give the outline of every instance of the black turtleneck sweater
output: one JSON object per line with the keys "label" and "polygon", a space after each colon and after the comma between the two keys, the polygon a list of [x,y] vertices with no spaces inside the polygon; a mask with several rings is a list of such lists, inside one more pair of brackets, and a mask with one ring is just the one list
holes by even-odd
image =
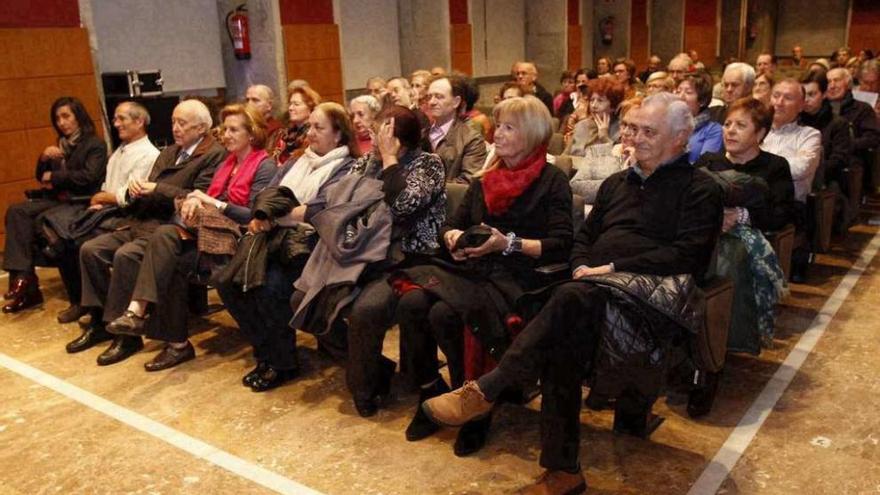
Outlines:
{"label": "black turtleneck sweater", "polygon": [[799,118],[799,124],[812,127],[822,132],[823,155],[820,169],[821,173],[817,172],[815,183],[824,187],[830,181],[842,182],[842,170],[850,165],[850,157],[852,150],[852,142],[849,123],[846,119],[834,115],[830,104],[827,100],[823,100],[823,104],[817,113],[813,114],[802,112]]}

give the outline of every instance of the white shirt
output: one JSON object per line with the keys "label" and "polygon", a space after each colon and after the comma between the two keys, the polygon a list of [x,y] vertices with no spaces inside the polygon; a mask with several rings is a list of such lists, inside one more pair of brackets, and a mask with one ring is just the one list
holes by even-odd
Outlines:
{"label": "white shirt", "polygon": [[150,141],[147,135],[133,142],[122,144],[110,157],[107,164],[105,180],[100,190],[114,193],[119,206],[126,206],[126,192],[130,181],[134,179],[146,179],[152,166],[160,152]]}
{"label": "white shirt", "polygon": [[812,187],[812,182],[823,153],[821,133],[812,127],[798,125],[795,121],[776,128],[772,129],[761,144],[761,150],[781,156],[788,161],[795,190],[795,201],[804,202]]}

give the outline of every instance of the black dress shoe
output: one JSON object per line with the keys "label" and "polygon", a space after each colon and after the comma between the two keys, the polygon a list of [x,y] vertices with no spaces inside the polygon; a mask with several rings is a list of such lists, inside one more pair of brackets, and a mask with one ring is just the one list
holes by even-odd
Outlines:
{"label": "black dress shoe", "polygon": [[195,352],[191,343],[188,341],[186,347],[179,349],[167,344],[164,349],[152,360],[144,364],[145,369],[149,372],[158,371],[170,368],[187,361],[195,358]]}
{"label": "black dress shoe", "polygon": [[261,361],[257,363],[256,367],[246,374],[242,379],[242,383],[244,386],[251,387],[253,383],[270,365],[266,362]]}
{"label": "black dress shoe", "polygon": [[66,345],[66,352],[73,354],[86,350],[102,342],[113,339],[113,335],[106,332],[103,326],[91,326],[84,329],[81,335]]}
{"label": "black dress shoe", "polygon": [[485,445],[491,425],[491,413],[483,418],[471,421],[463,425],[459,431],[454,446],[454,454],[459,457],[463,457],[474,453],[478,451]]}
{"label": "black dress shoe", "polygon": [[10,301],[3,306],[2,311],[9,314],[15,313],[42,305],[44,301],[43,296],[39,288],[35,287],[26,289],[19,293]]}
{"label": "black dress shoe", "polygon": [[275,388],[297,377],[300,374],[298,368],[288,369],[277,369],[267,365],[267,369],[262,373],[258,375],[251,385],[252,392],[264,392]]}
{"label": "black dress shoe", "polygon": [[144,348],[143,340],[139,337],[125,336],[116,336],[109,347],[97,357],[97,364],[100,366],[105,366],[117,363],[126,359]]}
{"label": "black dress shoe", "polygon": [[106,330],[115,335],[120,335],[141,336],[145,334],[145,325],[146,317],[137,316],[133,311],[126,310],[123,315],[117,318],[107,325]]}
{"label": "black dress shoe", "polygon": [[58,322],[62,324],[72,323],[79,320],[83,316],[89,313],[89,310],[77,304],[71,304],[68,308],[58,313],[57,318]]}
{"label": "black dress shoe", "polygon": [[607,395],[599,393],[592,389],[591,389],[584,403],[586,407],[594,411],[599,411],[613,409],[614,405],[612,399]]}
{"label": "black dress shoe", "polygon": [[380,366],[378,382],[372,396],[366,399],[361,399],[355,398],[354,403],[356,410],[361,417],[369,417],[376,414],[383,399],[390,394],[392,380],[396,366],[395,362],[382,355]]}
{"label": "black dress shoe", "polygon": [[442,378],[439,378],[430,388],[420,390],[419,403],[415,415],[406,429],[405,434],[407,441],[417,441],[428,437],[439,431],[440,426],[430,420],[421,407],[422,402],[450,391],[449,387]]}

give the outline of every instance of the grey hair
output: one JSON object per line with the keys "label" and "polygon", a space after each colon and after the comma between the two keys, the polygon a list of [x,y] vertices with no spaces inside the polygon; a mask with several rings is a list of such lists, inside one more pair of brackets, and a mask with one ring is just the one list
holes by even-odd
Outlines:
{"label": "grey hair", "polygon": [[132,101],[125,101],[119,104],[121,105],[126,105],[126,110],[125,112],[131,119],[136,120],[141,119],[144,123],[144,129],[151,124],[151,118],[149,112],[142,104]]}
{"label": "grey hair", "polygon": [[353,99],[349,102],[349,106],[354,103],[364,104],[374,115],[378,113],[381,109],[381,106],[379,102],[374,96],[368,94],[359,96]]}
{"label": "grey hair", "polygon": [[871,59],[863,62],[861,68],[861,72],[871,72],[880,73],[880,62],[876,59]]}
{"label": "grey hair", "polygon": [[207,134],[213,126],[213,121],[208,107],[201,101],[194,99],[185,99],[175,107],[193,116],[197,122],[205,126],[204,134]]}
{"label": "grey hair", "polygon": [[388,83],[387,82],[383,77],[378,76],[374,76],[367,79],[365,87],[369,87],[371,83],[376,82],[381,82],[381,85],[384,86]]}
{"label": "grey hair", "polygon": [[653,106],[661,106],[665,108],[666,121],[674,133],[685,131],[689,137],[693,131],[694,125],[694,120],[688,105],[677,96],[673,94],[665,92],[661,92],[647,97],[642,102],[641,108]]}
{"label": "grey hair", "polygon": [[386,85],[394,81],[401,81],[401,83],[405,89],[410,90],[411,86],[410,81],[406,78],[402,76],[396,76],[387,80]]}
{"label": "grey hair", "polygon": [[274,106],[276,98],[275,97],[275,93],[269,86],[262,84],[255,84],[248,87],[248,89],[257,89],[264,92],[270,105]]}
{"label": "grey hair", "polygon": [[728,74],[728,72],[738,72],[741,74],[746,91],[751,91],[751,88],[753,88],[756,77],[755,69],[749,64],[741,62],[736,62],[728,65],[724,70],[724,74]]}
{"label": "grey hair", "polygon": [[828,71],[827,76],[830,81],[832,74],[838,71],[843,74],[848,90],[852,85],[852,76],[849,71],[842,67],[838,67]]}

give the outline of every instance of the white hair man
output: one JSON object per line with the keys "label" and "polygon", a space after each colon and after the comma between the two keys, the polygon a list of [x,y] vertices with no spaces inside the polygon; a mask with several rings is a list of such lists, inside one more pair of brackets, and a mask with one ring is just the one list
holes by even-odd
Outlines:
{"label": "white hair man", "polygon": [[[593,211],[576,237],[572,253],[573,281],[556,287],[548,301],[511,344],[494,370],[460,389],[423,402],[423,411],[437,423],[456,426],[490,412],[503,389],[514,384],[542,382],[542,451],[539,462],[547,471],[523,493],[583,493],[586,483],[578,460],[582,379],[588,360],[598,366],[592,358],[604,326],[606,302],[611,302],[601,285],[584,278],[619,271],[662,277],[680,274],[699,274],[706,271],[721,224],[723,194],[710,176],[690,166],[685,150],[694,125],[688,105],[670,93],[660,93],[646,98],[641,107],[627,113],[630,124],[626,130],[634,141],[636,165],[608,177],[599,189]],[[654,391],[642,389],[637,395],[619,397],[615,413],[615,430],[637,435],[646,433],[650,411],[655,399]],[[621,377],[619,385],[629,391],[635,378],[618,370],[602,369],[603,376]]]}
{"label": "white hair man", "polygon": [[553,110],[552,97],[546,89],[538,83],[538,70],[534,63],[526,61],[518,61],[513,64],[511,71],[511,75],[517,83],[526,88],[533,90],[535,96],[546,105],[553,116]]}
{"label": "white hair man", "polygon": [[741,98],[751,95],[756,77],[755,69],[751,65],[740,62],[735,62],[726,66],[722,76],[721,85],[722,91],[721,95],[722,105],[711,106],[710,111],[710,117],[713,121],[723,124],[726,112],[729,105]]}
{"label": "white hair man", "polygon": [[856,158],[862,165],[869,163],[871,150],[876,149],[880,144],[880,128],[876,114],[869,104],[853,99],[852,90],[852,78],[849,72],[844,68],[834,68],[827,72],[828,86],[826,96],[832,107],[834,114],[842,117],[850,123],[853,132],[852,151]]}
{"label": "white hair man", "polygon": [[686,53],[680,53],[670,60],[667,66],[667,73],[673,80],[676,87],[681,80],[683,80],[684,76],[692,70],[693,61]]}
{"label": "white hair man", "polygon": [[114,342],[96,360],[102,366],[120,362],[144,347],[141,337],[123,336],[114,337],[105,330],[105,323],[120,317],[127,307],[145,250],[146,241],[161,223],[169,221],[174,211],[174,200],[196,189],[206,191],[216,169],[226,156],[226,150],[211,136],[212,118],[209,110],[201,101],[189,99],[177,104],[172,115],[172,132],[175,142],[159,153],[146,180],[134,180],[129,183],[124,197],[127,203],[121,224],[129,227],[98,236],[84,243],[80,251],[80,270],[82,278],[82,306],[90,309],[92,314],[91,323],[78,338],[66,345],[69,353],[80,352],[112,338]]}

